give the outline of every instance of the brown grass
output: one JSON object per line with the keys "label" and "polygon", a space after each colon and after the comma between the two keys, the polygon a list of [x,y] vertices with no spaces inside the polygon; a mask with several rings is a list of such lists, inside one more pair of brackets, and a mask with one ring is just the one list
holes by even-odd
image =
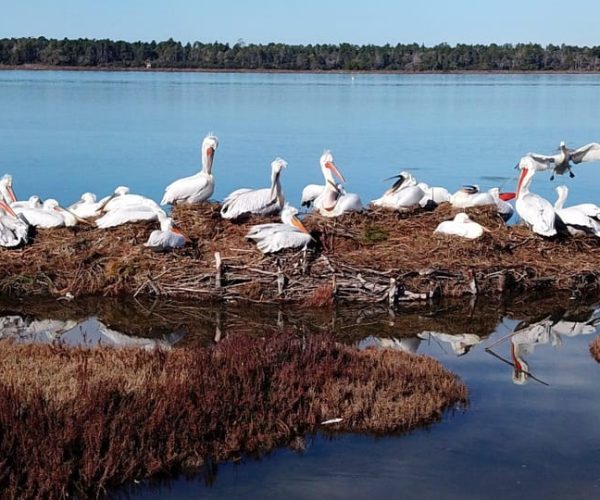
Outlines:
{"label": "brown grass", "polygon": [[590,348],[590,352],[596,361],[600,363],[600,337],[598,337],[591,343]]}
{"label": "brown grass", "polygon": [[344,419],[327,430],[378,433],[402,432],[438,421],[444,410],[467,399],[466,387],[434,359],[397,352],[358,351],[338,344],[325,335],[305,338],[283,335],[270,339],[232,336],[214,348],[187,348],[167,352],[105,349],[70,349],[58,346],[2,344],[0,351],[0,488],[7,497],[54,497],[95,495],[136,479],[197,469],[207,459],[219,461],[235,458],[242,454],[263,454],[278,446],[291,444],[301,435],[317,431],[320,421],[337,417]]}
{"label": "brown grass", "polygon": [[[522,226],[506,226],[491,209],[468,209],[472,217],[490,229],[480,240],[472,241],[433,235],[433,230],[439,222],[450,218],[457,212],[446,204],[431,212],[400,213],[380,210],[348,215],[331,220],[312,213],[304,221],[319,242],[307,253],[291,251],[264,257],[244,236],[251,224],[274,220],[258,216],[239,224],[220,219],[218,204],[202,204],[195,207],[176,207],[172,215],[194,242],[188,248],[168,254],[155,254],[142,246],[153,225],[136,224],[110,230],[102,230],[85,227],[73,229],[41,230],[33,244],[21,250],[0,250],[0,292],[16,295],[63,295],[70,293],[76,296],[100,294],[114,296],[135,294],[199,298],[203,300],[245,300],[257,302],[306,302],[325,305],[348,302],[387,302],[391,277],[397,281],[400,299],[404,290],[431,295],[457,296],[475,293],[488,295],[525,290],[598,290],[600,274],[600,242],[592,237],[542,239]],[[222,287],[217,286],[214,252],[219,252],[223,260]]]}

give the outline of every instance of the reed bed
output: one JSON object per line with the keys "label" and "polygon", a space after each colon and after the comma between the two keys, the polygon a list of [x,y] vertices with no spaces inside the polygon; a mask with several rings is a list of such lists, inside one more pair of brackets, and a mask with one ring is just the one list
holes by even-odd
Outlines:
{"label": "reed bed", "polygon": [[167,254],[157,254],[141,246],[154,226],[146,224],[135,224],[109,230],[80,227],[73,229],[41,230],[33,244],[20,250],[0,250],[0,293],[16,295],[80,295],[189,297],[207,301],[294,302],[310,306],[329,306],[335,303],[384,303],[394,307],[400,301],[425,300],[435,296],[492,295],[507,292],[548,290],[595,291],[600,289],[600,243],[593,237],[542,239],[522,226],[506,226],[492,208],[469,209],[470,216],[491,230],[476,241],[434,235],[433,231],[439,222],[450,219],[457,211],[445,204],[430,212],[417,211],[402,213],[380,210],[345,215],[336,219],[327,219],[313,213],[306,217],[305,222],[317,242],[306,251],[287,251],[265,257],[244,237],[250,225],[275,220],[271,217],[252,217],[237,224],[220,218],[218,204],[205,203],[200,205],[175,207],[173,218],[194,241],[188,248]]}
{"label": "reed bed", "polygon": [[600,363],[600,337],[596,337],[592,342],[590,345],[590,352],[592,356],[596,361]]}
{"label": "reed bed", "polygon": [[[462,382],[431,358],[390,351],[359,351],[339,344],[324,334],[305,338],[285,333],[269,340],[234,334],[213,348],[196,347],[165,351],[66,348],[58,345],[21,345],[3,342],[0,351],[0,488],[7,497],[54,498],[99,495],[137,479],[196,471],[206,460],[219,461],[267,453],[277,446],[292,445],[301,436],[321,429],[333,432],[400,433],[438,421],[446,409],[467,403],[467,390]],[[323,420],[341,419],[337,424],[322,426]]]}

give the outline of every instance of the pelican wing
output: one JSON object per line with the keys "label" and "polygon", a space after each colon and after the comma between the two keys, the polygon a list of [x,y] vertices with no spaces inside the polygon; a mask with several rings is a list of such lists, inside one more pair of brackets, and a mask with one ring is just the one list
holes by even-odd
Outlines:
{"label": "pelican wing", "polygon": [[271,253],[290,248],[297,248],[306,246],[311,240],[311,235],[299,231],[292,227],[288,226],[289,230],[275,232],[271,234],[257,243],[257,248],[264,253]]}
{"label": "pelican wing", "polygon": [[269,223],[265,224],[256,225],[252,226],[244,238],[251,239],[256,241],[278,232],[296,229],[285,223]]}
{"label": "pelican wing", "polygon": [[147,221],[153,221],[158,219],[157,211],[152,210],[144,205],[133,206],[126,206],[116,210],[112,210],[95,221],[98,228],[109,228],[132,222]]}
{"label": "pelican wing", "polygon": [[464,224],[460,224],[455,222],[451,220],[452,221],[445,221],[440,223],[434,231],[434,233],[438,233],[443,234],[455,236],[464,237],[466,238],[468,235],[468,229]]}
{"label": "pelican wing", "polygon": [[179,201],[189,203],[198,203],[207,200],[214,193],[214,185],[213,176],[202,172],[201,173],[177,180],[167,186],[162,200],[160,205],[169,204],[173,204]]}
{"label": "pelican wing", "polygon": [[244,192],[237,191],[228,196],[224,202],[221,212],[222,217],[228,219],[234,219],[246,214],[252,214],[267,215],[279,212],[281,208],[276,198],[272,197],[270,188],[254,190],[247,190]]}
{"label": "pelican wing", "polygon": [[170,231],[153,230],[148,240],[144,245],[155,250],[164,251],[176,248],[184,248],[186,241],[183,235]]}
{"label": "pelican wing", "polygon": [[583,162],[600,161],[600,143],[590,143],[571,152],[571,160],[577,164]]}
{"label": "pelican wing", "polygon": [[302,206],[309,206],[322,194],[325,189],[324,185],[310,184],[305,186],[302,192],[301,203]]}
{"label": "pelican wing", "polygon": [[535,194],[530,193],[517,200],[516,205],[518,214],[525,222],[531,226],[534,232],[543,236],[552,236],[556,234],[555,223],[556,213],[552,205],[545,199]]}
{"label": "pelican wing", "polygon": [[64,226],[65,224],[64,218],[57,212],[51,212],[42,208],[25,208],[15,210],[16,213],[24,216],[28,223],[33,226],[41,228],[51,228]]}
{"label": "pelican wing", "polygon": [[526,168],[529,170],[541,171],[550,169],[551,165],[550,164],[556,162],[556,157],[552,156],[548,156],[540,155],[533,153],[529,153],[520,159],[518,166],[521,169]]}

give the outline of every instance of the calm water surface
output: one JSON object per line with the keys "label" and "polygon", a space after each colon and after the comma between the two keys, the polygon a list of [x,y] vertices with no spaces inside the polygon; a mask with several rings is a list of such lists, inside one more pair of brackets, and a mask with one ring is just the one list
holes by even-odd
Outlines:
{"label": "calm water surface", "polygon": [[[13,173],[18,197],[36,194],[69,203],[88,189],[103,195],[121,183],[158,200],[169,181],[195,172],[199,165],[199,144],[208,130],[218,134],[222,143],[215,160],[216,200],[238,187],[260,187],[269,183],[269,162],[277,155],[290,161],[284,176],[284,187],[291,202],[298,204],[301,187],[310,182],[322,182],[317,160],[324,148],[331,148],[348,181],[347,190],[359,192],[366,202],[385,190],[383,179],[403,169],[411,169],[420,180],[454,189],[464,183],[477,183],[486,188],[504,183],[515,174],[513,167],[527,151],[551,153],[562,139],[574,146],[600,140],[600,75],[429,75],[263,74],[47,72],[1,71],[0,82],[0,170]],[[579,166],[576,179],[559,178],[572,187],[572,201],[595,200],[599,165]],[[535,184],[535,191],[554,198],[553,186],[545,173]],[[512,181],[505,186],[514,190]]]}
{"label": "calm water surface", "polygon": [[[471,393],[468,410],[445,416],[442,422],[408,435],[379,438],[356,435],[308,437],[303,453],[282,449],[260,460],[245,459],[239,464],[221,464],[192,479],[181,478],[162,484],[142,482],[125,496],[144,498],[248,497],[333,498],[395,497],[416,498],[597,498],[600,493],[600,383],[600,365],[592,359],[587,348],[596,335],[600,311],[595,303],[576,303],[567,299],[557,302],[553,300],[530,300],[507,303],[450,303],[406,307],[393,317],[380,308],[304,312],[292,309],[219,307],[201,309],[190,304],[101,301],[30,303],[0,301],[0,337],[29,341],[77,343],[175,348],[191,343],[209,345],[233,332],[269,336],[288,329],[304,333],[332,330],[340,341],[361,348],[395,348],[434,356],[466,382]],[[506,364],[516,359],[526,368],[529,376]],[[485,350],[490,347],[504,362]]]}

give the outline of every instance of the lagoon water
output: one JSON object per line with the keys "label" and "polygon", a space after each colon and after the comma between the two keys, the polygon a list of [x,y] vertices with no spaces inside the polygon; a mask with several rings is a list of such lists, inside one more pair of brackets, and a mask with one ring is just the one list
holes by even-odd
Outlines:
{"label": "lagoon water", "polygon": [[[321,181],[317,159],[324,148],[332,149],[349,188],[369,201],[386,188],[383,179],[402,170],[412,170],[419,179],[454,190],[466,182],[514,190],[514,165],[526,151],[551,152],[562,139],[574,146],[600,140],[600,75],[364,75],[56,72],[0,71],[0,172],[12,172],[18,197],[36,194],[69,203],[86,190],[105,195],[121,183],[158,200],[169,181],[195,172],[199,165],[199,144],[204,134],[213,130],[222,142],[215,158],[216,200],[236,188],[265,186],[269,180],[269,162],[279,154],[290,162],[282,180],[289,199],[297,205],[303,184]],[[503,305],[467,304],[401,312],[394,320],[384,311],[339,310],[334,312],[238,311],[156,305],[88,303],[54,304],[49,310],[38,304],[0,304],[1,335],[18,334],[22,340],[108,343],[168,347],[191,341],[210,343],[216,336],[245,327],[249,334],[274,334],[281,328],[332,330],[343,341],[361,346],[377,344],[376,337],[413,339],[400,344],[434,356],[466,382],[471,392],[468,410],[445,416],[441,423],[405,436],[374,437],[353,435],[308,437],[303,453],[282,449],[259,461],[244,458],[241,464],[221,464],[190,480],[180,478],[165,484],[143,483],[124,495],[143,498],[240,497],[330,497],[476,498],[493,497],[597,498],[600,493],[600,383],[600,365],[591,358],[587,349],[597,329],[578,335],[555,331],[560,320],[584,323],[599,315],[593,300],[581,305],[567,298],[561,305],[520,304],[513,313]],[[516,384],[512,367],[484,350],[513,331],[521,320],[540,328],[530,346],[524,337],[521,353],[535,379]],[[532,190],[554,199],[553,189],[560,181],[570,185],[572,201],[599,201],[600,164],[578,165],[575,179],[563,177],[552,183],[541,173]],[[414,335],[425,332],[468,334],[472,347],[465,354],[444,335]],[[504,339],[493,351],[512,362],[512,340]]]}
{"label": "lagoon water", "polygon": [[[321,182],[318,160],[323,149],[330,148],[348,181],[346,189],[359,193],[365,202],[378,196],[387,186],[383,179],[402,170],[411,170],[421,180],[453,190],[466,183],[478,183],[483,189],[502,184],[505,190],[514,190],[515,163],[528,151],[551,153],[562,140],[575,147],[600,139],[600,75],[394,75],[113,72],[1,71],[0,76],[0,171],[13,173],[17,195],[22,199],[34,194],[70,203],[86,190],[105,195],[121,183],[158,200],[169,181],[194,173],[199,167],[199,146],[203,135],[212,130],[222,142],[215,158],[216,200],[238,187],[260,187],[269,184],[269,161],[280,155],[290,162],[282,182],[290,202],[298,205],[301,188],[309,182]],[[600,180],[600,164],[579,166],[575,180],[564,176],[551,184],[545,172],[534,183],[533,190],[554,199],[553,187],[560,181],[571,186],[571,201],[598,201],[596,188]]]}

